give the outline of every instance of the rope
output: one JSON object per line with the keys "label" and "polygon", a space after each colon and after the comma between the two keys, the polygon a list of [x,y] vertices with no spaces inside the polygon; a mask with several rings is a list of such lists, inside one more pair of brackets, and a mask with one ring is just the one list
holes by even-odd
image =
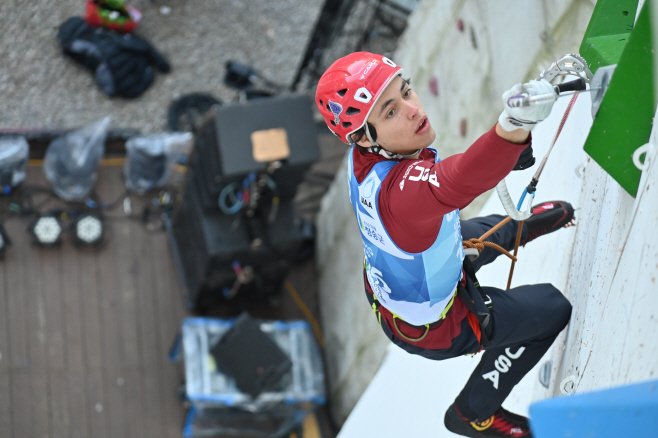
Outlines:
{"label": "rope", "polygon": [[483,251],[485,246],[490,247],[496,249],[507,256],[514,261],[516,261],[516,257],[497,244],[484,240],[499,229],[504,225],[512,219],[508,216],[497,224],[484,234],[478,238],[472,238],[467,241],[462,242],[464,249],[471,248],[477,249],[479,254]]}
{"label": "rope", "polygon": [[[517,255],[520,242],[522,234],[523,221],[520,221],[518,226],[516,238],[515,242],[514,255],[515,256]],[[510,289],[516,260],[513,260],[510,268],[510,272],[508,277],[508,281],[506,290]]]}
{"label": "rope", "polygon": [[[471,239],[468,241],[463,241],[463,248],[476,248],[480,254],[485,246],[491,247],[496,249],[509,257],[512,261],[508,278],[507,290],[510,289],[516,260],[522,234],[523,220],[519,221],[519,224],[515,241],[514,251],[513,255],[498,245],[484,240],[509,221],[512,217],[508,216],[478,239]],[[577,91],[572,97],[566,109],[554,138],[548,152],[544,157],[533,177],[533,182],[536,184],[544,168],[548,158],[561,132],[572,109],[579,94]]]}
{"label": "rope", "polygon": [[464,248],[473,248],[477,249],[480,254],[485,246],[493,248],[499,250],[503,254],[507,256],[514,262],[517,260],[516,256],[511,254],[506,250],[500,246],[492,242],[486,241],[480,239],[472,238],[467,241],[462,242]]}
{"label": "rope", "polygon": [[542,173],[548,158],[561,132],[572,109],[579,94],[577,91],[572,97],[566,109],[554,138],[549,149],[547,153],[543,158],[534,176],[533,175],[533,180],[538,181],[541,174]]}

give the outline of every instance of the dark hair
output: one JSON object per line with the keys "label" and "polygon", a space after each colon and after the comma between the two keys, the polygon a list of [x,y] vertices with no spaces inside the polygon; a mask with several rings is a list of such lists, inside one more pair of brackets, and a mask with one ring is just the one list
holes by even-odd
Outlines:
{"label": "dark hair", "polygon": [[[365,127],[361,127],[353,133],[351,134],[351,138],[352,142],[356,143],[367,137],[365,131]],[[373,140],[376,141],[377,139],[377,132],[374,126],[371,123],[367,122],[369,132]]]}

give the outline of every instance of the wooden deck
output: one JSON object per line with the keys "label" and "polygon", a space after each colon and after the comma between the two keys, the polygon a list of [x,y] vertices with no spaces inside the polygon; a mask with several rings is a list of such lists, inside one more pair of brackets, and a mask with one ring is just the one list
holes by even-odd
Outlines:
{"label": "wooden deck", "polygon": [[[0,429],[6,437],[180,437],[184,411],[176,395],[176,388],[182,379],[182,366],[167,362],[167,353],[185,314],[178,283],[164,233],[148,233],[140,222],[125,219],[108,221],[108,235],[104,246],[98,250],[80,250],[67,240],[58,248],[39,248],[31,244],[27,219],[9,219],[4,225],[13,243],[0,266],[1,279],[0,286]],[[101,199],[114,199],[124,191],[118,168],[102,168],[97,189]],[[43,181],[42,168],[29,168],[28,182]]]}
{"label": "wooden deck", "polygon": [[[140,221],[127,219],[120,207],[107,213],[107,234],[104,246],[98,250],[76,248],[68,238],[57,248],[40,248],[33,245],[27,230],[29,219],[12,216],[3,224],[12,242],[0,264],[0,429],[2,437],[24,438],[29,437],[180,437],[186,411],[177,395],[177,387],[183,382],[183,364],[167,362],[168,351],[187,312],[166,235],[163,231],[150,232]],[[292,273],[289,279],[301,293],[314,314],[318,316],[312,260]],[[101,168],[96,190],[101,200],[107,202],[120,196],[124,189],[119,166]],[[289,296],[284,295],[276,317],[303,318],[303,314]],[[29,167],[27,183],[47,185],[41,167]]]}

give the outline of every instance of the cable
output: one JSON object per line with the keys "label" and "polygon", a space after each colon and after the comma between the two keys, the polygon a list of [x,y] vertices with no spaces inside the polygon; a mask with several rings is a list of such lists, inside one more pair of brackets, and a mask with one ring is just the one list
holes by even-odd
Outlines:
{"label": "cable", "polygon": [[324,337],[321,329],[319,324],[299,294],[289,280],[284,280],[284,284],[288,292],[304,315],[307,320],[311,326],[315,334],[319,344],[322,349],[325,344]]}
{"label": "cable", "polygon": [[[236,214],[240,211],[243,206],[244,202],[244,191],[238,191],[241,185],[235,182],[230,184],[229,184],[222,189],[218,198],[218,205],[222,212],[228,215]],[[227,205],[227,199],[230,195],[230,201],[234,204],[231,206]]]}

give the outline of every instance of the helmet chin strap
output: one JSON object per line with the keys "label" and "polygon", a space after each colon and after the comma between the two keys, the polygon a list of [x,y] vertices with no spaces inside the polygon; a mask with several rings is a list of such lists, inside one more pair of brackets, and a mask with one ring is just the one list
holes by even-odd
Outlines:
{"label": "helmet chin strap", "polygon": [[413,156],[418,153],[423,149],[419,149],[411,153],[412,154],[403,155],[388,151],[382,148],[377,142],[373,140],[368,128],[368,122],[364,126],[366,135],[372,146],[365,149],[370,152],[381,155],[387,158],[392,159],[404,159],[413,157]]}

